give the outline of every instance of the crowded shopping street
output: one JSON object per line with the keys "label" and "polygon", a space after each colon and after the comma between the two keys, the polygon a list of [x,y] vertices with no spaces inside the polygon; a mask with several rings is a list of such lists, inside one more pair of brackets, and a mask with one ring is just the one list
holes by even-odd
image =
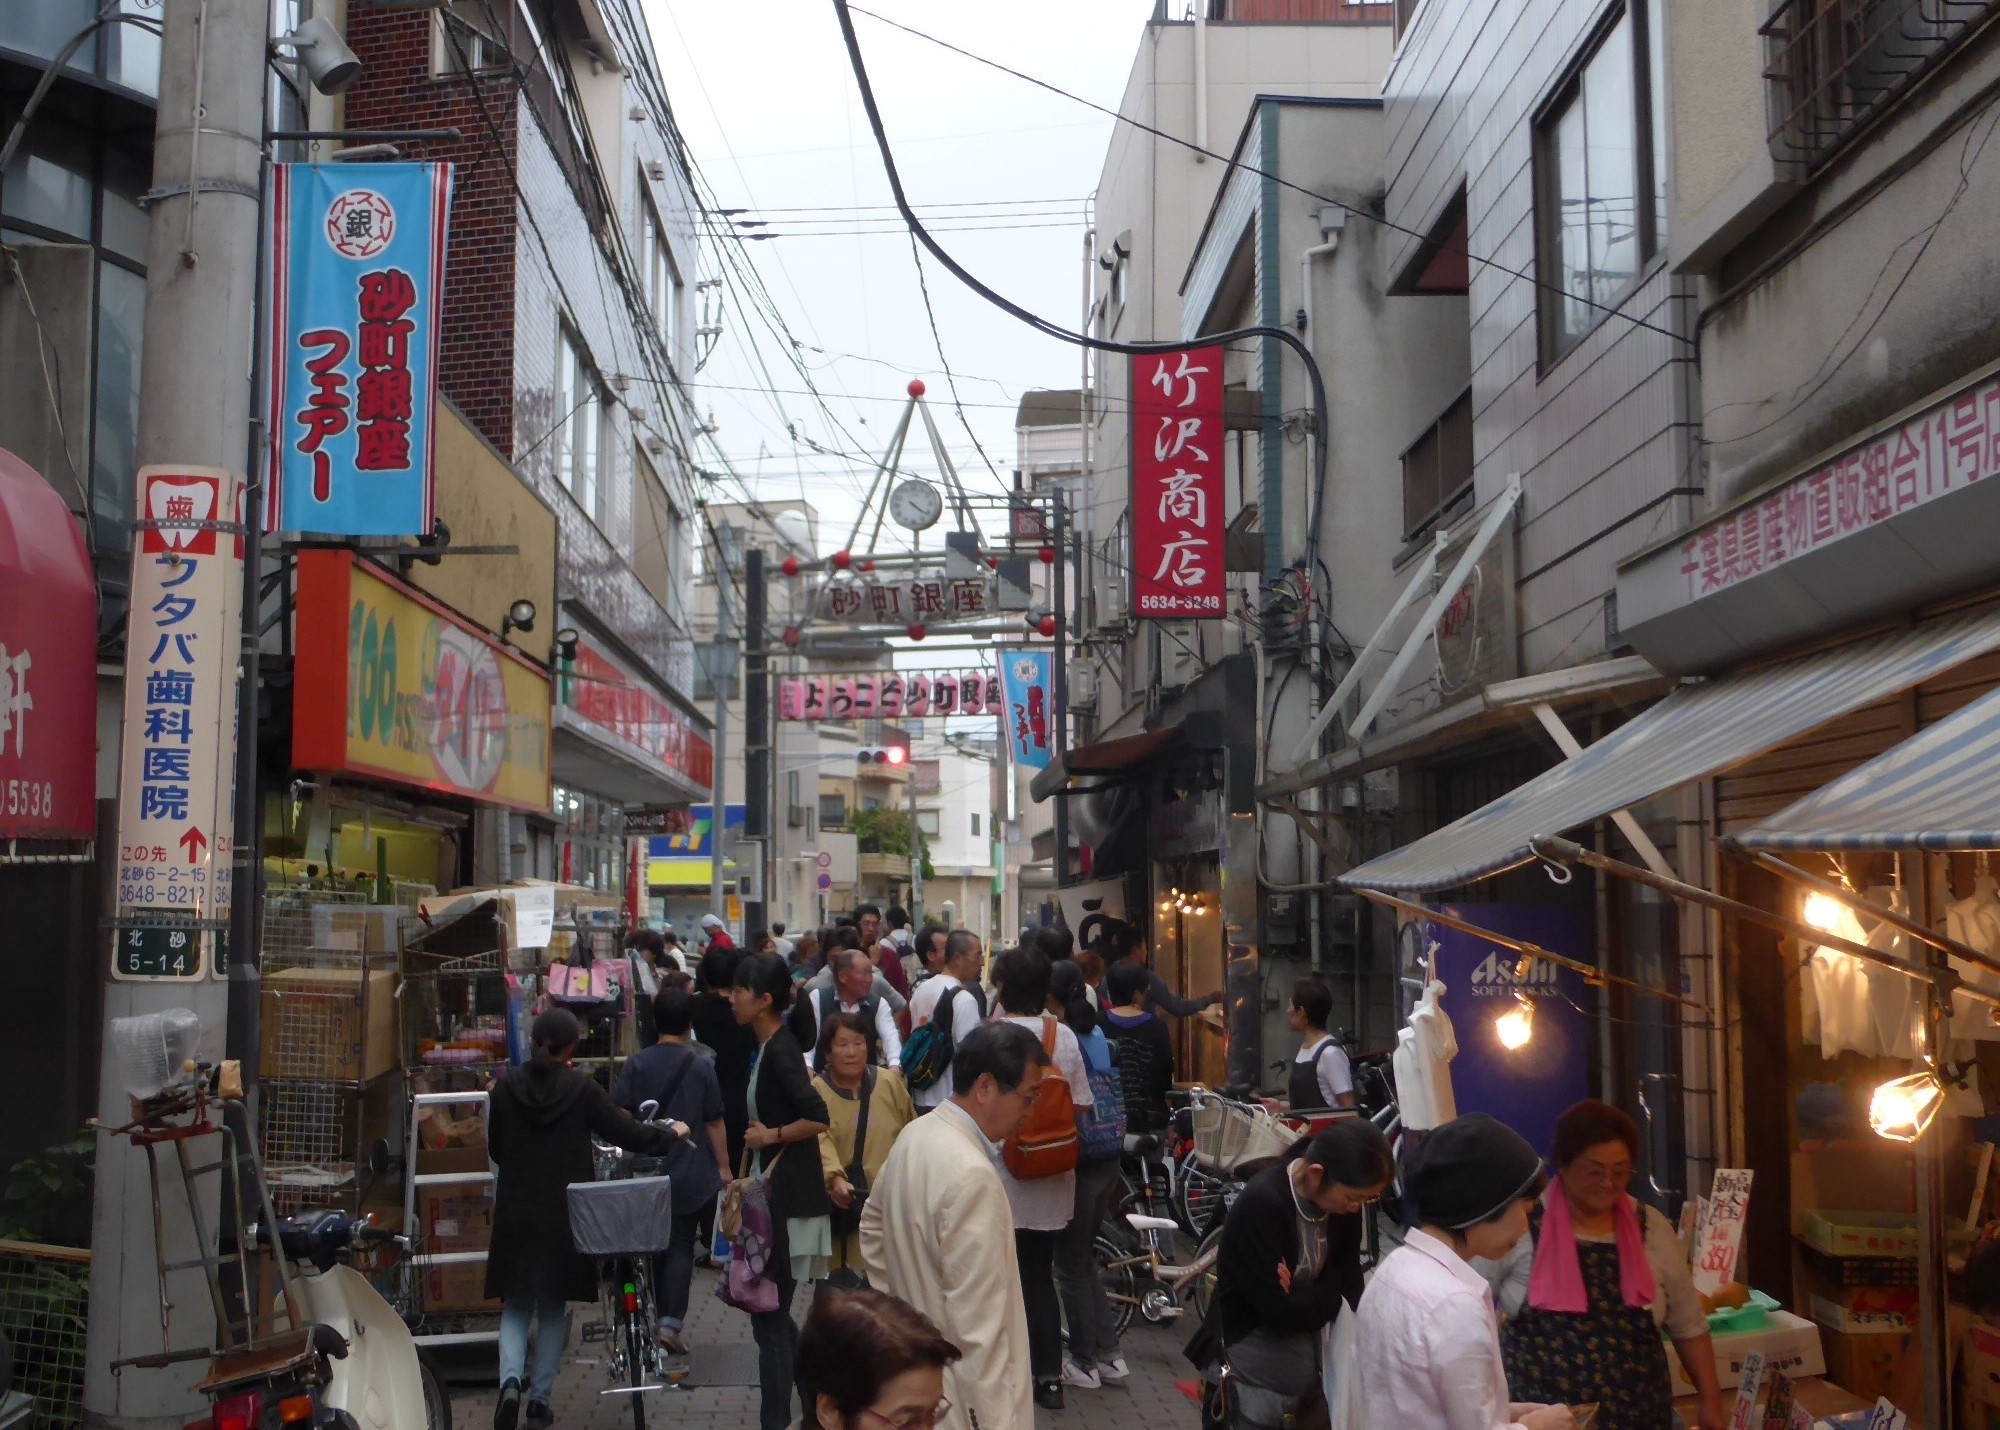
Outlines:
{"label": "crowded shopping street", "polygon": [[2000,44],[2000,0],[1012,0],[0,0],[0,1039],[13,1073],[0,1131],[0,1430],[2000,1430]]}

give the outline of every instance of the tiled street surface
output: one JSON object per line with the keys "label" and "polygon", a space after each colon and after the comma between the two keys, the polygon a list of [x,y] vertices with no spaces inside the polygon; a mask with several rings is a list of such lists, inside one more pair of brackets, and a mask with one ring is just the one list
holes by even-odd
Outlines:
{"label": "tiled street surface", "polygon": [[[647,1427],[729,1430],[756,1425],[755,1351],[747,1317],[714,1299],[715,1272],[697,1269],[687,1337],[693,1352],[691,1386],[646,1397]],[[1061,1412],[1037,1411],[1037,1427],[1088,1427],[1092,1430],[1154,1430],[1195,1425],[1195,1405],[1175,1386],[1193,1374],[1179,1350],[1194,1328],[1185,1322],[1154,1329],[1141,1321],[1127,1334],[1124,1348],[1132,1376],[1125,1386],[1093,1392],[1066,1387],[1066,1407]],[[577,1345],[574,1332],[553,1404],[557,1430],[624,1430],[632,1424],[626,1396],[600,1395],[608,1379],[597,1345]],[[453,1430],[489,1430],[496,1395],[492,1351],[460,1352],[441,1362],[453,1390]],[[810,1288],[802,1288],[795,1308],[802,1319],[810,1298]],[[573,1307],[574,1326],[596,1311],[594,1307]]]}

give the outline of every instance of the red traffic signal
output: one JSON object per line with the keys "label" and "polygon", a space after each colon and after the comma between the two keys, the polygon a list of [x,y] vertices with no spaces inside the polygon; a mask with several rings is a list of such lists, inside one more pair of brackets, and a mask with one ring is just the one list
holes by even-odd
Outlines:
{"label": "red traffic signal", "polygon": [[857,753],[857,763],[861,766],[886,764],[892,766],[901,766],[907,763],[910,754],[907,745],[893,745],[888,747],[860,749]]}

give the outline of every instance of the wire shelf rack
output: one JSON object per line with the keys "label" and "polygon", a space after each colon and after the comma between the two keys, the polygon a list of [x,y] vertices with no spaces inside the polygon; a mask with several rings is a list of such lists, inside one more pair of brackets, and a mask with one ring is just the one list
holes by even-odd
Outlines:
{"label": "wire shelf rack", "polygon": [[0,1328],[12,1343],[15,1360],[14,1388],[35,1398],[37,1430],[81,1426],[84,1376],[90,1252],[84,1250],[0,1240]]}

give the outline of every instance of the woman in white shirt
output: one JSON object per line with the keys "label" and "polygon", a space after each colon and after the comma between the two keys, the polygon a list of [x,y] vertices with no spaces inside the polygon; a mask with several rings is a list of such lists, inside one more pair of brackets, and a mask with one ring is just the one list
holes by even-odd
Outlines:
{"label": "woman in white shirt", "polygon": [[1470,1114],[1442,1126],[1425,1138],[1404,1173],[1404,1189],[1419,1222],[1404,1244],[1385,1258],[1361,1298],[1356,1321],[1356,1383],[1360,1424],[1410,1430],[1575,1430],[1568,1407],[1511,1403],[1504,1374],[1492,1292],[1470,1263],[1474,1257],[1501,1260],[1527,1232],[1529,1206],[1544,1186],[1540,1160],[1525,1138],[1484,1114]]}

